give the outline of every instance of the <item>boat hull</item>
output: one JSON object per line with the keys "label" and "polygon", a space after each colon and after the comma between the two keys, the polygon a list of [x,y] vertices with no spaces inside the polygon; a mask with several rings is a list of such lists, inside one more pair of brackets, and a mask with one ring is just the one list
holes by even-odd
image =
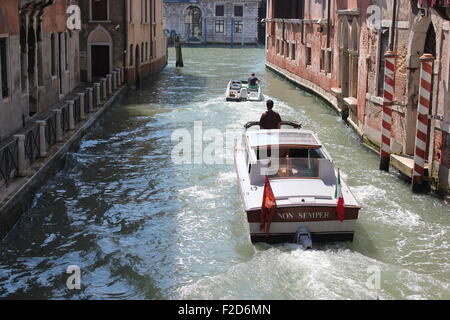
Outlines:
{"label": "boat hull", "polygon": [[346,208],[345,220],[342,222],[338,220],[335,207],[322,207],[306,206],[302,207],[278,208],[270,227],[270,232],[268,236],[260,229],[260,210],[247,211],[247,218],[250,228],[250,235],[253,243],[261,242],[272,243],[276,243],[293,242],[296,232],[300,226],[306,227],[311,234],[312,240],[317,242],[340,241],[352,241],[359,212],[359,208]]}

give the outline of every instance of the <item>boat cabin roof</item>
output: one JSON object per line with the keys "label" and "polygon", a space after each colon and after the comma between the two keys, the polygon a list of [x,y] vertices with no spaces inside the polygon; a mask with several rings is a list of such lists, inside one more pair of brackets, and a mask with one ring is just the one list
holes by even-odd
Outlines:
{"label": "boat cabin roof", "polygon": [[246,136],[250,147],[253,148],[268,146],[273,146],[277,145],[282,146],[296,147],[317,149],[322,147],[321,143],[318,140],[311,131],[294,129],[283,129],[279,130],[260,130],[250,131],[246,132]]}

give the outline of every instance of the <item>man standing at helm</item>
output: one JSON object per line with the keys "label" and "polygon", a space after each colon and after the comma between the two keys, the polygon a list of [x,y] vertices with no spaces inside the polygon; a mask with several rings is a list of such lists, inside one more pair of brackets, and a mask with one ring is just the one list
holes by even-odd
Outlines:
{"label": "man standing at helm", "polygon": [[272,100],[268,100],[266,104],[267,104],[267,110],[266,112],[262,114],[260,121],[260,129],[280,129],[282,120],[280,115],[276,112],[273,111],[274,103]]}
{"label": "man standing at helm", "polygon": [[248,78],[248,82],[249,88],[256,87],[257,87],[259,80],[256,76],[255,72],[254,74],[253,72],[250,78]]}

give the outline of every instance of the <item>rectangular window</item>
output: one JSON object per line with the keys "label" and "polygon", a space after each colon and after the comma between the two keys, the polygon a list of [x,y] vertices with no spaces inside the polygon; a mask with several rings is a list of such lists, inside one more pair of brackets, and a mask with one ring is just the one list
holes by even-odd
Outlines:
{"label": "rectangular window", "polygon": [[149,23],[153,23],[153,1],[151,0],[149,0],[149,5],[148,3],[149,9],[148,7],[149,11],[148,15],[149,17]]}
{"label": "rectangular window", "polygon": [[[153,0],[151,4],[152,6],[152,15],[151,13],[152,24],[155,25],[156,23],[156,0]],[[153,37],[156,37],[156,26],[154,26],[152,27],[153,31]]]}
{"label": "rectangular window", "polygon": [[325,50],[323,49],[321,49],[320,60],[320,70],[323,72],[325,72]]}
{"label": "rectangular window", "polygon": [[[280,0],[281,1],[272,1],[272,10],[273,18],[296,19],[304,19],[305,4],[305,0],[293,0],[289,1],[285,0],[284,1]],[[315,1],[315,7],[320,2]]]}
{"label": "rectangular window", "polygon": [[235,33],[242,33],[243,31],[243,25],[242,21],[235,21]]}
{"label": "rectangular window", "polygon": [[291,45],[291,60],[294,60],[292,61],[296,60],[296,45],[297,44],[293,43]]}
{"label": "rectangular window", "polygon": [[276,54],[278,55],[280,51],[280,43],[279,45],[280,41],[278,38],[276,41]]}
{"label": "rectangular window", "polygon": [[[152,23],[156,23],[156,0],[153,0],[152,5],[153,6],[152,9],[153,16],[152,17]],[[156,30],[156,28],[153,29]]]}
{"label": "rectangular window", "polygon": [[311,62],[312,58],[312,51],[311,47],[306,47],[306,65],[309,66],[310,66],[312,61]]}
{"label": "rectangular window", "polygon": [[235,5],[234,8],[234,16],[237,17],[243,17],[243,6],[241,5]]}
{"label": "rectangular window", "polygon": [[148,23],[149,21],[148,12],[148,8],[149,10],[148,5],[149,4],[148,1],[150,0],[143,0],[144,4],[144,23]]}
{"label": "rectangular window", "polygon": [[133,51],[134,47],[133,45],[130,45],[130,51],[129,56],[130,60],[129,62],[130,66],[133,66],[133,62],[134,50]]}
{"label": "rectangular window", "polygon": [[290,52],[290,45],[287,41],[285,44],[286,49],[285,50],[285,57],[288,58],[289,58]]}
{"label": "rectangular window", "polygon": [[224,20],[216,20],[215,23],[215,33],[224,33]]}
{"label": "rectangular window", "polygon": [[65,70],[68,71],[69,69],[69,49],[68,40],[69,34],[67,31],[64,35],[64,39],[65,55]]}
{"label": "rectangular window", "polygon": [[91,0],[91,20],[96,21],[107,21],[108,19],[108,0]]}
{"label": "rectangular window", "polygon": [[282,55],[283,57],[284,53],[284,48],[285,42],[281,40],[280,39],[281,46],[280,55]]}
{"label": "rectangular window", "polygon": [[330,47],[327,51],[327,57],[326,72],[327,74],[331,74],[332,73],[333,65],[333,53]]}
{"label": "rectangular window", "polygon": [[381,30],[380,36],[380,40],[379,44],[380,48],[379,56],[378,75],[378,86],[377,95],[382,97],[384,94],[384,85],[385,63],[385,59],[384,54],[388,51],[389,41],[389,29],[385,28]]}
{"label": "rectangular window", "polygon": [[215,10],[215,16],[219,17],[223,17],[224,15],[224,5],[216,5]]}
{"label": "rectangular window", "polygon": [[56,76],[56,38],[54,33],[52,34],[51,35],[51,73],[52,76]]}
{"label": "rectangular window", "polygon": [[2,98],[6,98],[10,96],[9,82],[8,75],[8,55],[7,38],[0,38],[0,77]]}
{"label": "rectangular window", "polygon": [[62,95],[63,93],[63,67],[63,59],[64,59],[63,55],[63,51],[62,49],[64,45],[63,40],[63,33],[58,33],[57,41],[58,63],[58,69],[59,89],[59,94]]}
{"label": "rectangular window", "polygon": [[135,0],[129,0],[129,17],[130,23],[134,23],[134,8],[133,1]]}

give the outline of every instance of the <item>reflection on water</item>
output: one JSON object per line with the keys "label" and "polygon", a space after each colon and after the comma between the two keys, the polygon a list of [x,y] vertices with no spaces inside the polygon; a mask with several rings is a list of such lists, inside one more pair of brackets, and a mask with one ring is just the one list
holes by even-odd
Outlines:
{"label": "reflection on water", "polygon": [[[264,49],[191,48],[183,50],[186,68],[176,69],[172,58],[167,68],[141,91],[130,91],[124,102],[111,107],[102,119],[84,139],[78,152],[68,154],[65,168],[39,191],[31,208],[0,247],[0,297],[14,298],[129,299],[341,299],[449,298],[449,208],[432,196],[412,195],[408,185],[397,178],[396,174],[378,171],[378,157],[362,147],[356,135],[340,120],[338,115],[319,100],[264,69]],[[315,131],[333,157],[352,190],[363,205],[354,242],[322,245],[311,251],[303,251],[291,244],[272,246],[251,244],[232,165],[175,165],[170,157],[173,146],[171,135],[174,130],[184,128],[193,133],[194,121],[203,121],[204,130],[239,128],[248,121],[257,120],[265,108],[264,103],[225,103],[223,93],[230,78],[245,78],[254,71],[263,81],[264,93],[275,101],[275,108],[287,120],[298,120],[307,128]],[[66,289],[66,270],[69,265],[80,265],[82,275],[80,292]],[[381,290],[371,290],[366,285],[369,266],[378,266],[381,272]]]}

